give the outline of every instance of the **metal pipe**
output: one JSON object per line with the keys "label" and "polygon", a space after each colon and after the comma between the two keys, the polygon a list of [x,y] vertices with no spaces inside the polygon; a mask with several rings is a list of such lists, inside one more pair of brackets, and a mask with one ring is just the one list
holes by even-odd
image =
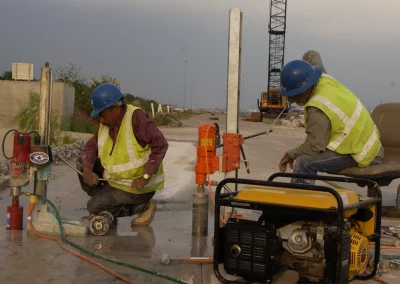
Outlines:
{"label": "metal pipe", "polygon": [[[54,151],[53,150],[53,155],[55,155],[62,161],[66,164],[73,170],[80,175],[83,176],[83,173],[78,170],[77,168],[72,165],[66,160],[60,156]],[[116,181],[118,180],[108,179],[98,178],[98,181]]]}
{"label": "metal pipe", "polygon": [[39,122],[39,134],[41,138],[40,145],[48,145],[48,137],[47,132],[49,121],[48,122],[49,112],[49,105],[50,87],[49,80],[51,76],[49,76],[50,70],[48,61],[46,62],[45,67],[41,69],[40,90],[40,99]]}
{"label": "metal pipe", "polygon": [[[50,121],[49,119],[51,111],[50,99],[51,95],[51,85],[49,81],[52,77],[48,62],[46,62],[44,67],[41,69],[40,90],[40,97],[39,120],[39,125],[40,145],[49,145],[49,129]],[[35,174],[34,193],[47,197],[47,180],[43,180],[43,177],[38,180],[38,173],[36,170]]]}
{"label": "metal pipe", "polygon": [[193,200],[192,223],[192,235],[195,236],[207,236],[208,232],[208,193],[194,193],[193,196]]}
{"label": "metal pipe", "polygon": [[18,197],[21,193],[21,187],[19,186],[15,186],[11,187],[11,196],[14,197]]}

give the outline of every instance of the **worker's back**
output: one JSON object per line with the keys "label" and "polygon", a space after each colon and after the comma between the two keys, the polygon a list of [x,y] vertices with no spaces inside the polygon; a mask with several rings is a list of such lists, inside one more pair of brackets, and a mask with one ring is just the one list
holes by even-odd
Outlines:
{"label": "worker's back", "polygon": [[325,67],[323,65],[322,59],[319,52],[318,52],[314,50],[308,50],[303,56],[302,60],[306,61],[312,65],[313,66],[317,66],[321,68],[323,73],[327,74]]}

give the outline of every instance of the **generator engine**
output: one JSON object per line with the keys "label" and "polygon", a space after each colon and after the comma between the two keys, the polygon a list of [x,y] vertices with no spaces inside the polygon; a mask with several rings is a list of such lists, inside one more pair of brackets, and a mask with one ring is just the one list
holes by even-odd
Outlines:
{"label": "generator engine", "polygon": [[[217,277],[222,283],[232,283],[223,277],[217,264],[222,263],[226,273],[243,278],[246,281],[260,283],[272,283],[276,275],[286,269],[296,270],[302,283],[346,284],[354,279],[367,280],[375,275],[379,258],[381,199],[370,197],[359,197],[355,191],[310,186],[296,189],[296,185],[279,183],[275,184],[264,181],[237,179],[230,178],[231,181],[239,180],[258,185],[245,185],[239,192],[220,194],[220,183],[216,191],[215,235],[216,243],[214,250],[214,270]],[[231,218],[221,227],[218,219],[220,206],[229,206],[262,212],[259,217],[242,219]],[[373,271],[365,276],[370,258],[370,244],[375,244]],[[264,187],[257,184],[267,183]],[[311,191],[318,188],[321,192]]]}
{"label": "generator engine", "polygon": [[[224,268],[228,273],[241,276],[248,281],[271,281],[274,275],[280,267],[285,266],[298,272],[300,277],[314,283],[325,283],[335,273],[336,268],[333,264],[338,262],[336,253],[337,243],[336,237],[337,227],[324,224],[304,221],[299,221],[277,228],[275,224],[257,221],[230,219],[225,226],[225,257]],[[340,248],[342,255],[340,262],[342,266],[340,278],[341,283],[346,283],[356,275],[364,272],[367,267],[369,256],[368,239],[351,228],[346,232],[344,232]]]}
{"label": "generator engine", "polygon": [[[319,223],[311,223],[304,221],[294,223],[284,226],[277,230],[277,234],[282,242],[283,250],[281,264],[299,272],[300,277],[306,278],[311,282],[323,282],[330,278],[330,274],[336,271],[328,264],[337,262],[335,251],[337,241],[335,237],[337,231],[337,227]],[[368,238],[362,235],[352,228],[343,234],[340,247],[342,254],[340,262],[342,265],[342,275],[340,276],[341,284],[347,280],[352,280],[354,276],[364,272],[367,267],[369,256]]]}

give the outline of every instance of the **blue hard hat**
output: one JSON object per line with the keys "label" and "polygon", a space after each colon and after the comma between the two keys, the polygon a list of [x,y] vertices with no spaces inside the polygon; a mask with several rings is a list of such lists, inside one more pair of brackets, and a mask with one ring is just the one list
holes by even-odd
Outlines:
{"label": "blue hard hat", "polygon": [[315,84],[320,78],[322,73],[322,68],[315,66],[311,66],[307,61],[301,60],[295,60],[286,64],[283,68],[281,72],[281,86],[280,91],[282,96],[294,96],[299,94],[305,91]]}
{"label": "blue hard hat", "polygon": [[94,117],[98,115],[102,111],[112,106],[117,103],[117,102],[123,98],[123,94],[118,87],[112,84],[102,84],[97,87],[94,90],[91,97],[91,102],[93,107],[93,111],[91,112],[91,116]]}

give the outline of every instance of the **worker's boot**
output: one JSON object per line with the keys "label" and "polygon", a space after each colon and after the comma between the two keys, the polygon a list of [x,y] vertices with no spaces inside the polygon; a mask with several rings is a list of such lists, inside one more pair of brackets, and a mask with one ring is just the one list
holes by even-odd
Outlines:
{"label": "worker's boot", "polygon": [[134,226],[136,226],[149,225],[152,221],[154,217],[156,209],[156,203],[154,199],[150,199],[150,200],[142,212],[138,214],[138,217],[137,217],[131,221],[131,225]]}

